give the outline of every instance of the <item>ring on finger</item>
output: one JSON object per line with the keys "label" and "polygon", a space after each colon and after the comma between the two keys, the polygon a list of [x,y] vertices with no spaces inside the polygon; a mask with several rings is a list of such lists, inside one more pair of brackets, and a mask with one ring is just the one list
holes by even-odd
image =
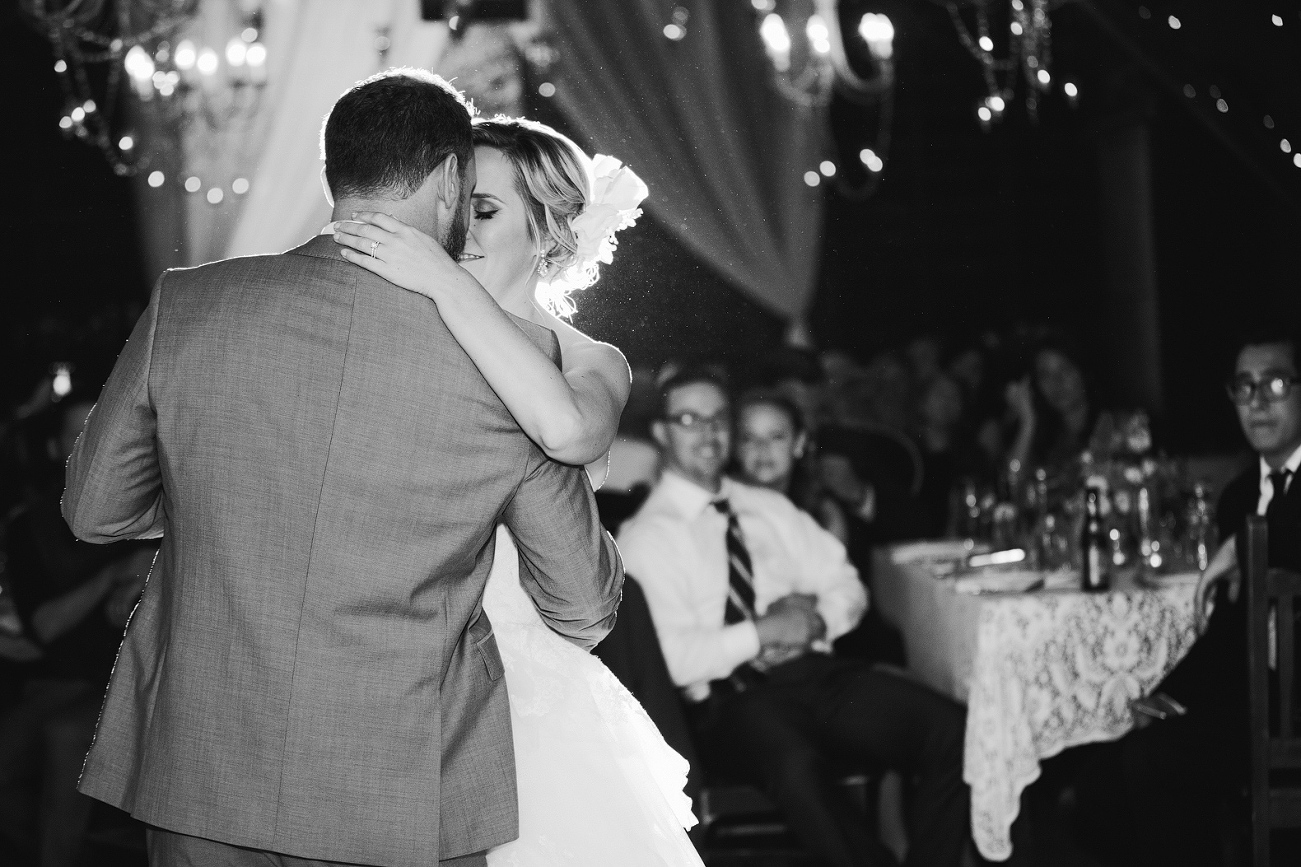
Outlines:
{"label": "ring on finger", "polygon": [[376,252],[381,242],[378,240],[376,240],[371,243],[370,256],[374,259],[376,256]]}

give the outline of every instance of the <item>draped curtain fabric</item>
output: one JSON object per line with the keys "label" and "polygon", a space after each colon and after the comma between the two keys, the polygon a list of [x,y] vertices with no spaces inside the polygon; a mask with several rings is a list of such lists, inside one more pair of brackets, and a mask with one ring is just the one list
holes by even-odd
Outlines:
{"label": "draped curtain fabric", "polygon": [[659,0],[548,0],[549,24],[560,59],[555,74],[556,100],[579,137],[598,152],[613,154],[632,166],[650,187],[645,207],[687,247],[749,297],[786,319],[798,319],[811,302],[817,274],[822,223],[821,187],[811,188],[804,181],[805,172],[817,170],[828,145],[826,107],[800,105],[781,95],[773,84],[773,70],[758,35],[756,15],[748,2],[690,3],[685,38],[674,42],[663,35],[675,4]]}
{"label": "draped curtain fabric", "polygon": [[[251,189],[228,244],[208,247],[209,258],[279,252],[308,240],[328,221],[330,212],[320,181],[319,131],[323,120],[337,98],[355,82],[390,66],[434,67],[447,40],[444,26],[419,20],[419,3],[402,0],[299,0],[291,31],[284,33],[282,66],[273,73],[263,111],[270,120],[251,170]],[[384,27],[392,44],[382,59],[375,42]]]}

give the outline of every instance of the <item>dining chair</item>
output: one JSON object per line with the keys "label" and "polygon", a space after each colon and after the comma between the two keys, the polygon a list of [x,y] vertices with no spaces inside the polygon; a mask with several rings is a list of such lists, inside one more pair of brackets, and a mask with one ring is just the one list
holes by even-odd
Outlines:
{"label": "dining chair", "polygon": [[[1252,863],[1258,867],[1270,865],[1270,833],[1273,828],[1301,828],[1301,784],[1295,777],[1301,770],[1301,727],[1298,723],[1298,691],[1296,687],[1296,618],[1301,608],[1301,574],[1268,566],[1268,529],[1263,517],[1252,515],[1246,519],[1245,585],[1247,600],[1248,666],[1250,700],[1251,809]],[[1275,645],[1277,690],[1271,690],[1271,643]],[[1275,775],[1292,774],[1292,779],[1277,780]],[[1274,623],[1274,638],[1271,642],[1271,612]],[[1271,702],[1271,692],[1276,692],[1276,700]]]}

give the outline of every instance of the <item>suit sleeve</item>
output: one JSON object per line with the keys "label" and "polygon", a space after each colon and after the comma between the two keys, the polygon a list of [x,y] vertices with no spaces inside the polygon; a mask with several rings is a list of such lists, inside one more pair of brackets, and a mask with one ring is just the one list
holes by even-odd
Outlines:
{"label": "suit sleeve", "polygon": [[156,441],[157,418],[149,396],[149,378],[160,296],[165,275],[159,279],[147,308],[136,325],[78,439],[67,466],[62,512],[75,537],[87,542],[108,543],[128,539],[156,538],[162,536],[164,519],[160,467]]}
{"label": "suit sleeve", "polygon": [[[513,535],[520,558],[520,581],[544,621],[558,633],[585,649],[593,648],[613,628],[623,583],[623,565],[616,545],[599,521],[594,495],[585,471],[549,460],[537,449],[532,449],[528,471],[505,511],[503,520]],[[558,365],[561,353],[556,335],[544,329],[526,328],[526,332]]]}

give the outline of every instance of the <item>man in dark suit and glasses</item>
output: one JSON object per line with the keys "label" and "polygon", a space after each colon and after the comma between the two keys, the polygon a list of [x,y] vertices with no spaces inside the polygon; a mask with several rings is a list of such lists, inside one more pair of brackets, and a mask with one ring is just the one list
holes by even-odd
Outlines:
{"label": "man in dark suit and glasses", "polygon": [[1165,716],[1122,740],[1125,779],[1139,832],[1135,836],[1139,848],[1150,848],[1148,863],[1219,864],[1222,848],[1218,839],[1226,817],[1234,817],[1247,779],[1249,748],[1245,594],[1241,590],[1245,546],[1237,543],[1249,513],[1267,517],[1270,566],[1301,570],[1301,484],[1296,483],[1301,461],[1301,379],[1298,368],[1301,332],[1284,325],[1261,331],[1242,341],[1226,389],[1245,436],[1257,458],[1222,491],[1215,520],[1223,543],[1199,582],[1196,598],[1201,636],[1187,655],[1152,695],[1135,703],[1139,719]]}

